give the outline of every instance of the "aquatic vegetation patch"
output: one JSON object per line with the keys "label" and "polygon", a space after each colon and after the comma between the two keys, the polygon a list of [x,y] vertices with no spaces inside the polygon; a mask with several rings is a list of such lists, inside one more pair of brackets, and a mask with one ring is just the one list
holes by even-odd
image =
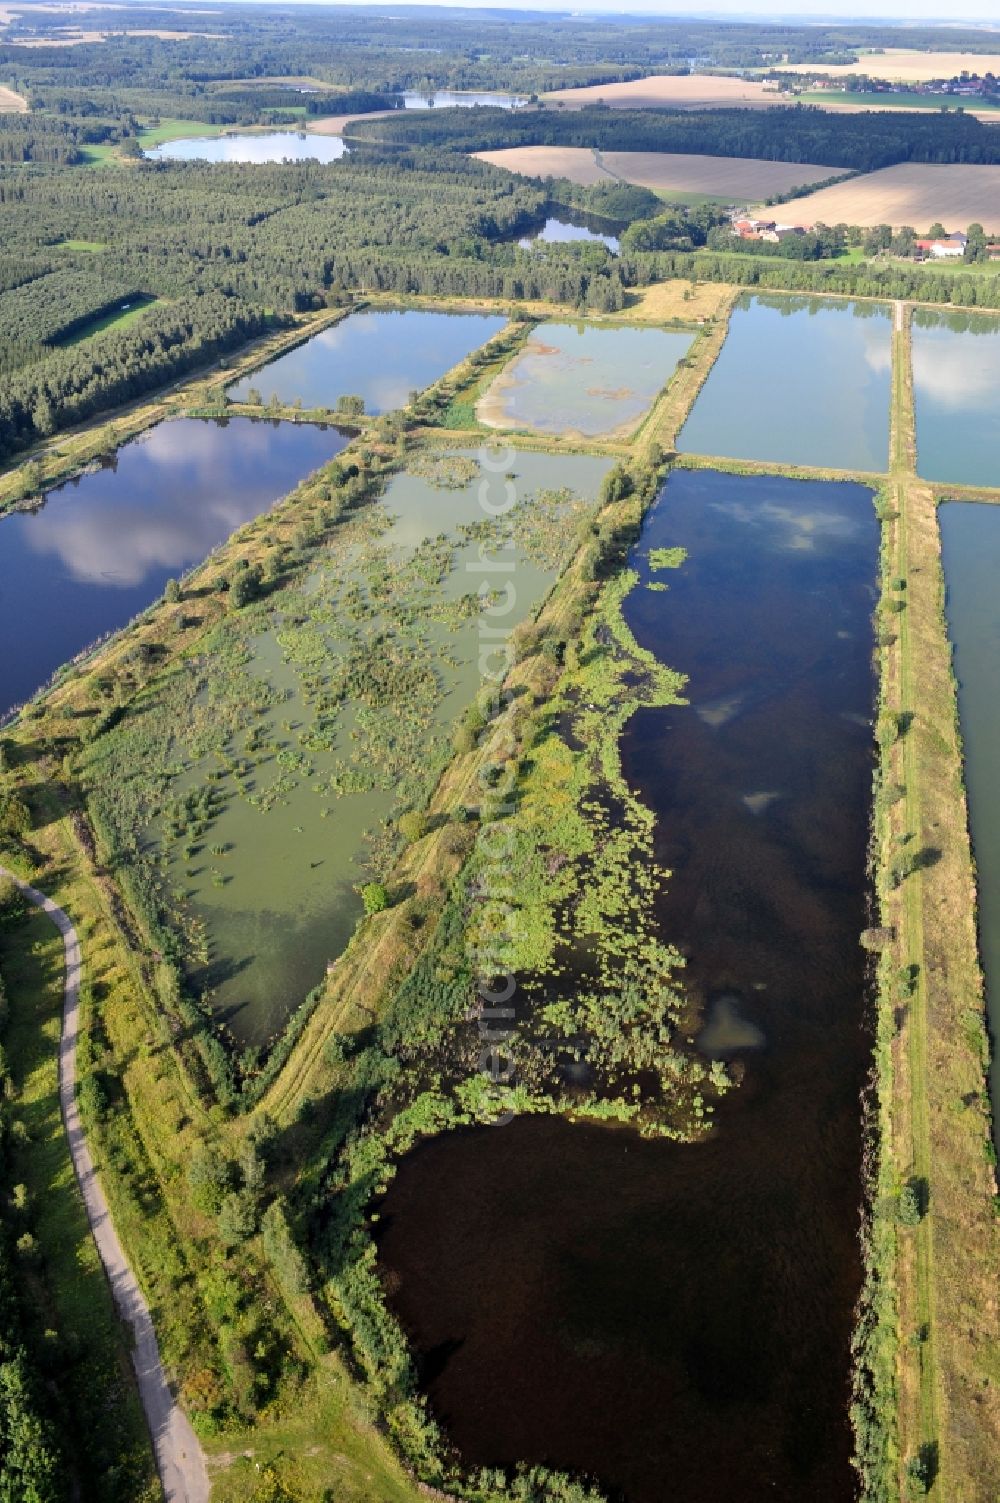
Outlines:
{"label": "aquatic vegetation patch", "polygon": [[372,505],[328,503],[323,524],[280,567],[232,571],[228,592],[251,574],[247,604],[229,610],[196,650],[158,677],[86,750],[84,776],[92,817],[130,899],[162,954],[238,1058],[237,1075],[251,1093],[261,1085],[263,1065],[295,1003],[313,987],[348,941],[362,912],[365,882],[386,881],[406,838],[399,825],[408,812],[422,809],[452,754],[450,727],[476,693],[480,617],[503,597],[463,565],[506,546],[518,565],[519,613],[535,609],[588,526],[604,461],[575,458],[568,485],[549,489],[544,480],[566,474],[566,464],[549,456],[517,456],[519,500],[504,519],[477,509],[478,462],[471,454],[435,454],[429,472],[442,486],[423,479],[424,454]]}
{"label": "aquatic vegetation patch", "polygon": [[410,459],[407,465],[408,473],[417,476],[436,488],[455,490],[464,490],[479,474],[479,467],[472,455],[441,452],[430,449],[425,449]]}

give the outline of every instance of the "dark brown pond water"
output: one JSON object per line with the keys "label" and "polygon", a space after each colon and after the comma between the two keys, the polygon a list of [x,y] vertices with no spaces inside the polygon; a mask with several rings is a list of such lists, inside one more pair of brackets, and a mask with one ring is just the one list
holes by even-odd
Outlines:
{"label": "dark brown pond water", "polygon": [[[851,1319],[859,1288],[860,1104],[870,1052],[860,934],[866,922],[865,863],[872,765],[872,631],[878,529],[868,490],[854,486],[676,471],[649,516],[633,560],[642,577],[625,610],[639,641],[689,676],[690,705],[639,713],[622,745],[627,776],[658,816],[657,857],[675,873],[661,899],[662,934],[688,953],[687,983],[707,1005],[701,1047],[743,1062],[745,1080],[719,1104],[715,1134],[697,1147],[639,1140],[631,1131],[542,1118],[457,1133],[424,1143],[403,1162],[383,1206],[379,1248],[437,1415],[467,1462],[510,1464],[522,1459],[591,1474],[628,1503],[846,1503],[855,1496],[847,1416]],[[690,554],[682,569],[659,575],[669,591],[649,591],[648,549],[681,546]]]}

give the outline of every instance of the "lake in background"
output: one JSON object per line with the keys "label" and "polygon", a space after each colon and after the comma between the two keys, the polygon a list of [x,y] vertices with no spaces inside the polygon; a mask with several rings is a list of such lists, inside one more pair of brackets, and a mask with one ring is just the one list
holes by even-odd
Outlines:
{"label": "lake in background", "polygon": [[612,253],[617,254],[619,250],[619,237],[609,231],[609,222],[559,205],[554,214],[547,216],[542,226],[517,241],[521,248],[529,249],[534,245],[552,243],[592,242],[604,244]]}
{"label": "lake in background", "polygon": [[429,95],[414,91],[404,93],[404,105],[407,110],[434,108],[481,107],[512,109],[521,108],[529,102],[527,96],[513,95],[507,93],[439,90]]}
{"label": "lake in background", "polygon": [[971,832],[977,874],[979,939],[985,976],[992,1043],[991,1088],[995,1139],[1000,1147],[1000,847],[1000,800],[997,796],[997,771],[1000,761],[1000,506],[965,502],[949,502],[939,506],[948,629],[953,648]]}
{"label": "lake in background", "polygon": [[[520,1459],[587,1474],[627,1503],[852,1503],[856,1496],[848,1413],[854,1305],[860,1288],[861,1094],[872,1060],[860,934],[868,921],[866,864],[873,760],[872,626],[879,534],[870,491],[857,485],[674,471],[629,558],[640,578],[623,609],[640,646],[689,676],[687,704],[639,711],[621,741],[625,777],[656,816],[655,861],[672,874],[656,902],[661,936],[689,957],[682,982],[705,1008],[704,1050],[735,1061],[743,1082],[716,1105],[714,1133],[695,1145],[641,1139],[629,1129],[538,1116],[428,1139],[405,1158],[379,1209],[378,1252],[437,1417],[467,1463],[511,1466]],[[688,560],[667,574],[650,572],[649,549],[682,547]]]}
{"label": "lake in background", "polygon": [[305,407],[333,408],[339,396],[361,395],[367,413],[376,414],[405,406],[412,392],[426,388],[504,327],[507,319],[498,315],[455,314],[418,310],[363,312],[353,313],[229,388],[228,396],[244,402],[249,391],[256,388],[266,403],[275,393],[284,404],[300,399]]}
{"label": "lake in background", "polygon": [[912,362],[919,475],[929,480],[993,487],[1000,486],[1000,320],[994,317],[955,312],[939,314],[915,308],[912,323]]}
{"label": "lake in background", "polygon": [[891,387],[892,323],[887,306],[789,296],[776,299],[745,294],[734,309],[724,346],[678,438],[678,448],[683,452],[732,458],[878,472],[887,470]]}
{"label": "lake in background", "polygon": [[286,130],[264,133],[236,133],[210,137],[187,137],[165,142],[144,152],[148,160],[199,161],[217,163],[247,163],[258,164],[291,161],[316,160],[323,163],[337,161],[348,149],[340,137]]}
{"label": "lake in background", "polygon": [[491,426],[554,434],[578,434],[589,438],[631,433],[692,346],[692,332],[628,326],[601,326],[552,322],[534,328],[520,352],[497,377],[477,406],[479,420]]}
{"label": "lake in background", "polygon": [[221,421],[184,418],[162,423],[119,450],[112,461],[51,491],[38,509],[0,517],[0,640],[18,646],[0,661],[0,715],[32,695],[61,666],[102,636],[120,628],[159,597],[167,580],[190,569],[242,524],[261,513],[344,447],[349,438],[336,429],[239,417]]}

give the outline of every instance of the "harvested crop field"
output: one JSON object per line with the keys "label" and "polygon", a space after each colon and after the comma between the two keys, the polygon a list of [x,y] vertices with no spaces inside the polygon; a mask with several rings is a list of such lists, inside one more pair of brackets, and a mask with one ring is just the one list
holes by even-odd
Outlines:
{"label": "harvested crop field", "polygon": [[559,102],[567,106],[583,106],[600,102],[616,108],[651,108],[669,106],[677,108],[701,108],[723,105],[746,107],[766,107],[785,102],[776,90],[767,88],[762,82],[706,75],[690,75],[682,76],[654,75],[643,79],[555,91],[544,96],[546,102]]}
{"label": "harvested crop field", "polygon": [[379,110],[363,114],[359,113],[344,114],[321,117],[307,124],[306,129],[311,132],[321,135],[341,135],[353,122],[364,119],[376,119],[400,113],[396,110]]}
{"label": "harvested crop field", "polygon": [[633,292],[626,293],[624,316],[633,321],[661,324],[675,320],[687,321],[713,318],[727,305],[734,290],[727,284],[705,282],[694,284],[688,281],[673,279],[656,283]]}
{"label": "harvested crop field", "polygon": [[221,33],[183,31],[163,29],[132,29],[98,30],[65,27],[47,31],[44,36],[23,39],[17,38],[9,39],[8,45],[31,49],[50,47],[69,47],[108,40],[113,37],[151,37],[163,40],[221,39]]}
{"label": "harvested crop field", "polygon": [[841,65],[795,64],[780,67],[782,73],[824,74],[833,77],[864,74],[870,77],[896,82],[916,82],[955,77],[963,71],[973,73],[1000,72],[1000,54],[984,54],[953,52],[923,52],[901,49],[868,56],[860,55],[857,64]]}
{"label": "harvested crop field", "polygon": [[865,226],[881,224],[908,225],[923,233],[937,220],[950,230],[965,229],[971,222],[981,222],[988,233],[1000,233],[1000,167],[959,164],[933,165],[908,163],[890,167],[822,189],[794,203],[794,221],[808,226],[819,221],[829,224],[844,223]]}
{"label": "harvested crop field", "polygon": [[588,148],[541,145],[499,149],[475,153],[477,159],[513,172],[535,177],[563,177],[579,185],[590,186],[603,182],[613,181],[613,174],[599,164],[595,152]]}
{"label": "harvested crop field", "polygon": [[701,196],[728,201],[750,201],[786,192],[809,183],[827,180],[841,170],[827,166],[691,154],[647,152],[598,152],[582,147],[528,146],[476,153],[479,159],[508,170],[535,177],[560,176],[585,186],[617,179],[649,188],[664,195]]}
{"label": "harvested crop field", "polygon": [[27,109],[27,101],[20,95],[6,86],[0,85],[0,113],[24,113]]}

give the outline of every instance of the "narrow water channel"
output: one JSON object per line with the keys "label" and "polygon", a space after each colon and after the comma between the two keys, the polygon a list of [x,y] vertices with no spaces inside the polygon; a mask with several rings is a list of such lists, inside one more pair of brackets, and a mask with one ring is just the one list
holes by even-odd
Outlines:
{"label": "narrow water channel", "polygon": [[1000,597],[996,591],[1000,571],[1000,506],[952,501],[939,507],[948,630],[953,647],[971,831],[976,865],[980,948],[986,983],[992,1048],[991,1089],[995,1141],[1000,1145],[1000,1063],[997,1046],[1000,1039],[1000,803],[996,796],[996,770],[1000,760]]}
{"label": "narrow water channel", "polygon": [[[628,1130],[542,1117],[430,1139],[406,1157],[380,1209],[379,1250],[393,1304],[411,1337],[434,1411],[466,1462],[478,1465],[538,1461],[597,1478],[610,1497],[634,1503],[761,1503],[847,1503],[855,1496],[848,1417],[851,1320],[860,1285],[861,1095],[870,1054],[860,933],[866,922],[866,858],[872,767],[872,618],[878,533],[870,492],[859,486],[675,471],[648,517],[632,560],[641,577],[625,608],[638,642],[689,676],[689,705],[640,712],[622,742],[625,774],[657,815],[656,858],[673,872],[659,905],[663,937],[687,953],[686,983],[705,1008],[700,1047],[729,1060],[743,1082],[719,1104],[715,1134],[695,1147],[640,1139]],[[649,591],[648,549],[681,546],[689,555],[664,591]]]}

